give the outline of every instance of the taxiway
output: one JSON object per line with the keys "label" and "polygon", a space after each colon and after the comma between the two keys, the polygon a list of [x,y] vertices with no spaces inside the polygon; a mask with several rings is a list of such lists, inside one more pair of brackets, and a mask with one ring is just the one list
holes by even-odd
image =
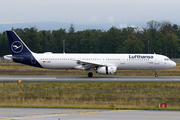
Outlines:
{"label": "taxiway", "polygon": [[91,78],[84,76],[0,76],[0,81],[15,81],[19,80],[26,81],[180,81],[180,76],[161,76],[157,77],[151,76],[95,76]]}
{"label": "taxiway", "polygon": [[154,119],[163,120],[168,120],[172,119],[175,120],[179,120],[180,118],[180,112],[178,111],[167,111],[149,110],[150,111],[144,110],[109,110],[89,109],[61,109],[35,108],[0,108],[0,119],[5,120],[21,119],[25,120],[26,119],[45,120],[51,120],[49,119],[58,120],[113,120],[118,120],[122,119],[131,120],[150,120]]}

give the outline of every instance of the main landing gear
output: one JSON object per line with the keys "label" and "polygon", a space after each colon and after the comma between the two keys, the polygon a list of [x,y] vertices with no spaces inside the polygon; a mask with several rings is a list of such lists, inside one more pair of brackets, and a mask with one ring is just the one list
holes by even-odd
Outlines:
{"label": "main landing gear", "polygon": [[92,71],[91,73],[90,71],[88,74],[88,77],[92,77],[93,75]]}
{"label": "main landing gear", "polygon": [[158,77],[157,70],[155,70],[155,77]]}
{"label": "main landing gear", "polygon": [[90,68],[90,72],[88,73],[88,77],[93,77],[93,73],[92,73],[95,69],[94,68]]}

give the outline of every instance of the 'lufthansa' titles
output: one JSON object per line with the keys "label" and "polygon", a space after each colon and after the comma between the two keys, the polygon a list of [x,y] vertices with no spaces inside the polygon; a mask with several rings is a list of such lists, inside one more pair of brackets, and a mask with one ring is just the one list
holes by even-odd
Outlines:
{"label": "'lufthansa' titles", "polygon": [[129,55],[129,58],[132,59],[153,59],[153,56],[149,56],[141,55]]}

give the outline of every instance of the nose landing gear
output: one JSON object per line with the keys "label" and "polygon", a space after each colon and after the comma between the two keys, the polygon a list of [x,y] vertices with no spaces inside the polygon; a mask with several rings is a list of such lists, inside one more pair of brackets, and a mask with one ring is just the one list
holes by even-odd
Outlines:
{"label": "nose landing gear", "polygon": [[157,70],[155,70],[155,77],[158,77]]}

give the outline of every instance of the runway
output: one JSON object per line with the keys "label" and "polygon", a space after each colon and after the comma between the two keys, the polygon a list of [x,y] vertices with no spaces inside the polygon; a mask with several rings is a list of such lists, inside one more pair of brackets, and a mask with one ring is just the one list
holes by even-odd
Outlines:
{"label": "runway", "polygon": [[180,76],[161,76],[157,77],[151,76],[95,76],[91,78],[84,76],[0,76],[0,81],[15,81],[19,80],[26,81],[180,81]]}
{"label": "runway", "polygon": [[21,119],[26,120],[24,119],[43,120],[51,120],[49,119],[58,120],[113,120],[118,120],[122,119],[131,120],[145,120],[143,119],[150,120],[154,119],[163,120],[170,120],[168,119],[179,120],[180,118],[180,112],[178,111],[163,111],[153,110],[155,111],[149,110],[113,110],[85,109],[61,109],[35,108],[0,108],[0,119],[3,120]]}

